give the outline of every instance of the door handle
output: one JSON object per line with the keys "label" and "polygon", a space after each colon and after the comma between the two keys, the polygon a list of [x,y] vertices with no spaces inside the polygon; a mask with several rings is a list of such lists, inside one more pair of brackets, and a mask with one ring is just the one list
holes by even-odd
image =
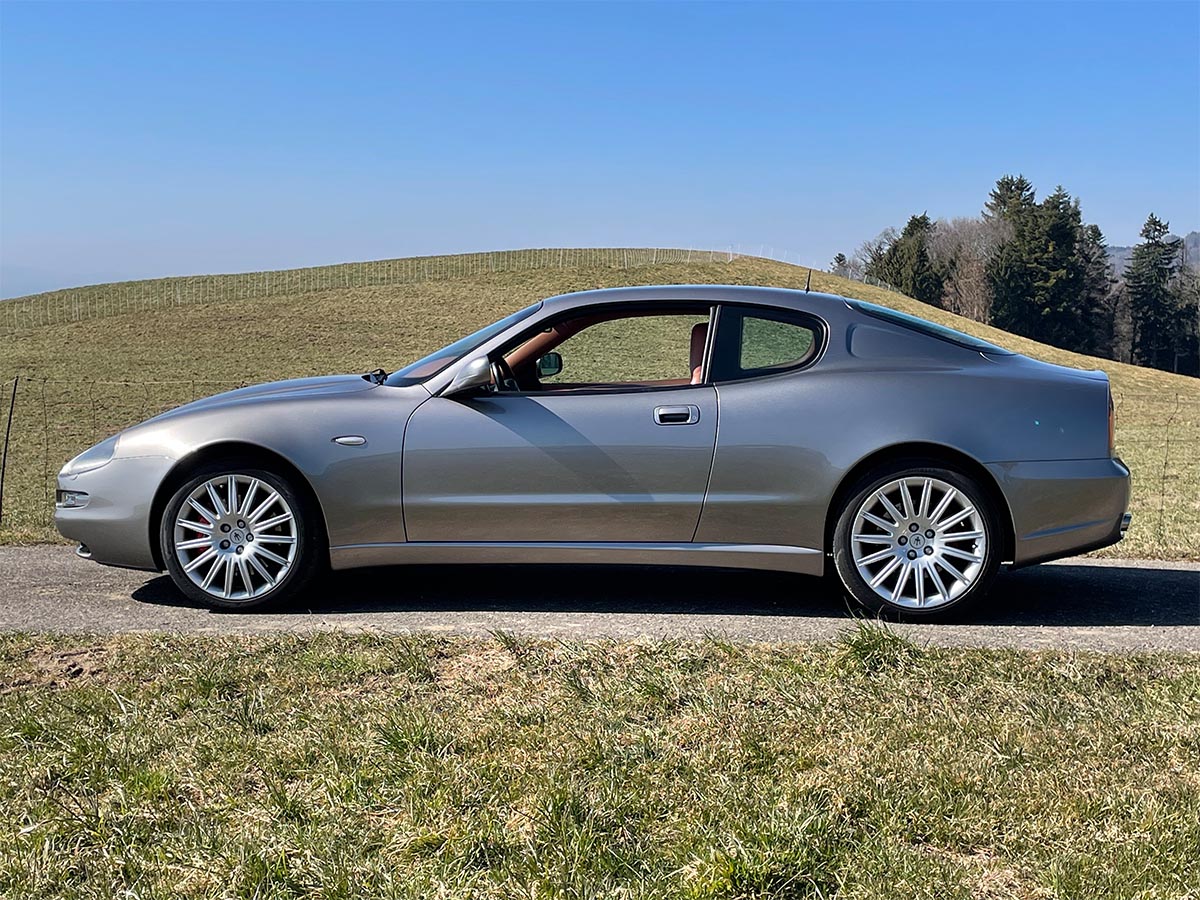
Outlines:
{"label": "door handle", "polygon": [[678,406],[662,406],[654,408],[654,422],[659,425],[689,425],[697,423],[700,418],[700,412],[698,406],[692,405],[680,405]]}

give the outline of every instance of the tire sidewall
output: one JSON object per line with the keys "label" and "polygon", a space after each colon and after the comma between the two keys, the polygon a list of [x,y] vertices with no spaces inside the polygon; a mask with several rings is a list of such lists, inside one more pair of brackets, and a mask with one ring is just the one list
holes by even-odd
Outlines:
{"label": "tire sidewall", "polygon": [[[160,547],[168,573],[177,587],[192,600],[218,609],[233,610],[256,609],[278,604],[294,597],[312,580],[319,555],[317,529],[313,526],[311,504],[282,477],[273,472],[249,465],[217,464],[200,468],[176,490],[167,504],[160,522]],[[200,485],[212,478],[230,474],[243,475],[258,479],[279,492],[295,515],[297,538],[295,556],[288,570],[275,586],[261,596],[245,600],[229,600],[211,595],[192,582],[180,563],[175,551],[174,524],[180,510],[190,494]]]}
{"label": "tire sidewall", "polygon": [[[835,530],[833,544],[834,565],[843,587],[857,604],[875,614],[885,614],[913,620],[949,617],[976,602],[990,590],[1000,566],[1001,557],[999,520],[990,498],[977,482],[957,471],[925,463],[897,464],[876,470],[864,477],[840,511]],[[932,477],[947,483],[965,495],[980,514],[986,535],[985,559],[975,582],[962,594],[949,603],[926,609],[911,608],[892,603],[877,594],[861,576],[853,558],[850,538],[858,509],[869,496],[886,484],[903,477]]]}

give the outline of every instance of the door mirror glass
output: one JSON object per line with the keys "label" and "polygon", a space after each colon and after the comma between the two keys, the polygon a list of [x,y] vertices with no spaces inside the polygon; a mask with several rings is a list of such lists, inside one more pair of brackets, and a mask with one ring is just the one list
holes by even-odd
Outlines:
{"label": "door mirror glass", "polygon": [[537,373],[539,377],[551,377],[557,375],[563,371],[563,359],[560,353],[552,351],[540,357],[537,361]]}
{"label": "door mirror glass", "polygon": [[490,385],[492,381],[491,361],[485,356],[472,359],[462,366],[445,392],[446,396],[451,396],[468,392]]}

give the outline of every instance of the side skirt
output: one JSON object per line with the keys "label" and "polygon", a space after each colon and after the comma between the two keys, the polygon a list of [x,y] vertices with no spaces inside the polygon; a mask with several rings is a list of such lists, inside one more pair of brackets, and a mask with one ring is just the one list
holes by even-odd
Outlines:
{"label": "side skirt", "polygon": [[776,570],[819,576],[824,573],[825,554],[818,550],[793,546],[725,543],[521,542],[411,542],[344,545],[331,548],[331,567],[336,570],[364,567],[411,564],[602,564],[692,566]]}

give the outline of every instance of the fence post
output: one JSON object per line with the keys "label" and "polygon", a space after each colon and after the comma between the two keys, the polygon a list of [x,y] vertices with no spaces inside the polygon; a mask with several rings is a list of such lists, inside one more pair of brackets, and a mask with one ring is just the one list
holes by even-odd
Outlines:
{"label": "fence post", "polygon": [[1168,476],[1170,445],[1170,429],[1179,411],[1180,405],[1180,396],[1176,392],[1175,399],[1175,404],[1164,427],[1163,448],[1163,462],[1160,483],[1160,499],[1158,523],[1158,535],[1160,543],[1164,541],[1164,528],[1166,484]]}
{"label": "fence post", "polygon": [[43,514],[42,525],[50,524],[49,516],[52,510],[49,485],[50,473],[49,428],[46,388],[47,380],[43,377],[41,387],[41,399],[43,423],[43,468],[42,472],[43,494]]}
{"label": "fence post", "polygon": [[0,524],[3,520],[3,502],[4,484],[13,415],[20,375],[14,377],[6,426],[2,454],[0,458]]}

